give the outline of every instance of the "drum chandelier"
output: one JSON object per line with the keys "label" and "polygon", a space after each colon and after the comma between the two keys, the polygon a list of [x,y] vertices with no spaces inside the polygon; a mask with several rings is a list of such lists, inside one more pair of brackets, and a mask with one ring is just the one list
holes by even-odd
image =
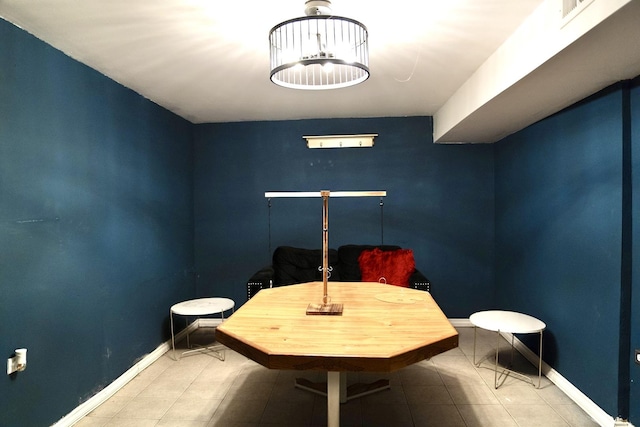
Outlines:
{"label": "drum chandelier", "polygon": [[305,4],[305,16],[288,20],[277,25],[271,29],[269,34],[270,48],[270,80],[280,86],[297,89],[316,90],[331,89],[348,87],[365,81],[369,76],[368,31],[364,25],[353,19],[331,15],[331,1],[308,0]]}

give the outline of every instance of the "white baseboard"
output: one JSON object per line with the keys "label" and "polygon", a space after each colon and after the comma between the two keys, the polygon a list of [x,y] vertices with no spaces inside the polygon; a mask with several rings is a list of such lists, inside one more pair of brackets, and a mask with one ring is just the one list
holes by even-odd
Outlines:
{"label": "white baseboard", "polygon": [[[625,420],[618,419],[608,414],[560,374],[548,365],[543,360],[542,365],[542,371],[545,376],[570,398],[602,427],[633,427],[633,424]],[[533,352],[516,337],[514,337],[514,348],[519,352],[530,362],[537,367],[539,359],[538,355]],[[475,327],[468,319],[449,319],[451,323],[454,327]],[[508,333],[500,333],[509,343],[512,338],[512,334]]]}
{"label": "white baseboard", "polygon": [[198,324],[198,327],[205,327],[209,328],[216,327],[220,324],[221,324],[223,320],[219,318],[201,318],[197,320]]}
{"label": "white baseboard", "polygon": [[[141,372],[172,348],[171,339],[159,346],[152,352],[146,355],[133,366],[116,379],[106,387],[83,403],[77,407],[71,412],[52,425],[54,427],[71,427],[110,398]],[[199,326],[199,322],[195,321],[175,336],[176,341],[180,340],[193,331]]]}
{"label": "white baseboard", "polygon": [[[545,376],[570,398],[602,427],[622,427],[624,426],[633,427],[631,423],[617,419],[608,414],[559,373],[548,365],[543,360],[542,365],[542,371]],[[520,341],[516,337],[514,340],[514,347],[528,360],[536,367],[539,359],[538,356]],[[507,341],[511,340],[512,334],[502,333]]]}
{"label": "white baseboard", "polygon": [[453,326],[457,328],[460,327],[473,327],[474,325],[470,322],[468,318],[450,318],[449,321]]}
{"label": "white baseboard", "polygon": [[[171,348],[171,340],[162,344],[151,353],[145,356],[131,368],[98,393],[77,407],[71,412],[53,425],[55,427],[70,427],[110,398],[137,375],[158,359]],[[567,380],[543,361],[542,368],[544,375],[589,415],[602,427],[634,427],[628,421],[615,418],[608,414]],[[187,328],[176,335],[176,342],[186,335],[199,327],[214,327],[221,323],[220,319],[203,318],[193,322]],[[538,356],[522,343],[516,336],[514,342],[514,347],[536,367],[538,362]],[[452,325],[457,328],[474,326],[468,319],[462,319],[449,319]],[[507,341],[511,341],[512,334],[501,333]]]}

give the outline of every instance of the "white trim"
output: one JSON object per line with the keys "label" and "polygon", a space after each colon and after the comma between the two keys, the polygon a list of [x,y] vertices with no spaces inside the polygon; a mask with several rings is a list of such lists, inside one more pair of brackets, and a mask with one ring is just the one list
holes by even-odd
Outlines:
{"label": "white trim", "polygon": [[473,327],[474,325],[470,322],[468,318],[463,318],[455,319],[457,318],[452,318],[447,320],[453,325],[451,326],[458,327]]}
{"label": "white trim", "polygon": [[[633,424],[627,421],[617,419],[608,414],[565,378],[542,360],[542,370],[543,374],[602,427],[633,427]],[[531,363],[536,367],[538,363],[538,355],[533,352],[516,337],[514,337],[514,348],[519,352]],[[449,319],[450,323],[455,327],[475,327],[469,320],[470,319]],[[509,342],[511,341],[513,334],[501,332],[501,335]]]}
{"label": "white trim", "polygon": [[[571,399],[601,426],[619,427],[626,426],[632,427],[632,424],[626,422],[622,424],[613,417],[607,413],[577,388],[559,373],[543,361],[542,364],[542,373]],[[515,336],[514,343],[514,347],[530,362],[536,366],[538,362],[538,356],[526,346]],[[500,333],[508,341],[512,339],[512,334],[508,333]]]}
{"label": "white trim", "polygon": [[[170,339],[156,348],[153,352],[146,355],[141,360],[102,390],[80,405],[53,425],[55,427],[70,427],[110,398],[137,375],[158,359],[172,347]],[[543,361],[542,369],[545,376],[570,398],[602,427],[635,427],[630,422],[617,419],[608,414],[561,375]],[[214,327],[221,323],[220,319],[203,318],[195,321],[175,336],[177,341],[183,338],[187,332],[191,332],[199,327]],[[538,361],[538,356],[522,343],[518,338],[514,336],[514,347],[528,360],[535,366]],[[474,327],[467,317],[457,319],[448,319],[454,327]],[[500,333],[507,341],[511,340],[512,334]]]}
{"label": "white trim", "polygon": [[[171,349],[171,339],[159,346],[152,352],[146,355],[134,365],[106,387],[83,403],[51,426],[55,427],[71,427],[114,395],[118,391],[137,376],[137,375],[156,361]],[[177,342],[200,325],[195,321],[186,328],[177,334],[175,338]]]}
{"label": "white trim", "polygon": [[210,328],[214,328],[218,326],[218,325],[222,323],[223,319],[219,318],[199,318],[197,321],[197,327]]}

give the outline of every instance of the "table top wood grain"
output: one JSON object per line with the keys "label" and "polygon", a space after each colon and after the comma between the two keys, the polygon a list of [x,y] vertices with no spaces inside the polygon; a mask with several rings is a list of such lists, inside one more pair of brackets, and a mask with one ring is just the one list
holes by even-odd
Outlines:
{"label": "table top wood grain", "polygon": [[322,281],[261,290],[216,329],[216,339],[221,343],[268,368],[306,370],[391,372],[458,346],[458,334],[429,293],[417,290],[372,282],[329,282],[329,293],[332,303],[344,304],[343,314],[339,316],[306,315],[308,303],[321,303],[323,292]]}

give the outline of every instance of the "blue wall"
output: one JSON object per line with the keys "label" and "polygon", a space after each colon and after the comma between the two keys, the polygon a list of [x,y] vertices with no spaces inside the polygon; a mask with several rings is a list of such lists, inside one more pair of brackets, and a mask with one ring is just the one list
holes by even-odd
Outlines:
{"label": "blue wall", "polygon": [[630,230],[627,222],[632,211],[624,207],[629,183],[622,184],[628,156],[625,152],[625,127],[629,120],[624,113],[625,85],[616,85],[496,144],[496,283],[501,307],[525,312],[543,319],[547,324],[543,359],[611,415],[626,415],[624,405],[628,397],[622,390],[628,383],[625,373],[628,361],[628,322],[621,322],[629,312],[624,303],[630,289],[630,276],[624,272],[624,244]]}
{"label": "blue wall", "polygon": [[55,422],[127,370],[143,355],[150,352],[167,339],[168,307],[175,302],[195,295],[193,242],[191,124],[55,50],[0,19],[0,345],[2,360],[12,356],[14,348],[28,347],[28,370],[11,376],[0,376],[0,425],[44,426]]}
{"label": "blue wall", "polygon": [[[75,408],[168,338],[168,307],[176,301],[203,295],[226,295],[245,302],[245,283],[251,273],[270,262],[270,249],[282,244],[319,248],[321,243],[319,199],[274,199],[269,210],[264,191],[329,190],[388,190],[384,203],[384,242],[413,248],[418,266],[434,283],[433,294],[450,318],[466,317],[475,310],[498,307],[525,311],[546,320],[545,360],[610,414],[623,415],[627,406],[631,422],[640,423],[640,373],[626,351],[640,347],[640,225],[637,218],[640,207],[640,80],[607,90],[494,145],[454,146],[433,145],[429,117],[287,121],[192,125],[0,20],[0,348],[8,358],[17,346],[29,348],[29,369],[0,381],[0,425],[49,425]],[[330,204],[330,245],[381,242],[379,199],[331,199]],[[302,135],[379,132],[374,149],[312,150],[305,147]]]}
{"label": "blue wall", "polygon": [[[631,273],[632,279],[630,329],[630,350],[640,349],[640,213],[640,176],[640,78],[636,78],[632,83],[630,90],[630,123],[632,175],[632,257],[632,268]],[[630,359],[630,418],[636,425],[640,425],[640,366]]]}
{"label": "blue wall", "polygon": [[[226,295],[240,302],[246,301],[245,283],[252,273],[270,263],[269,240],[273,249],[281,244],[320,249],[322,242],[322,205],[320,199],[273,199],[270,211],[264,196],[265,191],[385,190],[383,225],[384,242],[413,249],[417,267],[432,281],[434,296],[448,317],[465,317],[474,311],[491,305],[493,300],[494,182],[493,145],[442,146],[433,144],[431,119],[427,117],[387,118],[210,124],[197,126],[195,133],[195,247],[199,295]],[[378,198],[345,199],[334,198],[329,201],[329,244],[333,249],[348,243],[376,244],[381,242],[381,215]],[[328,149],[308,149],[302,135],[378,133],[374,148]]]}

